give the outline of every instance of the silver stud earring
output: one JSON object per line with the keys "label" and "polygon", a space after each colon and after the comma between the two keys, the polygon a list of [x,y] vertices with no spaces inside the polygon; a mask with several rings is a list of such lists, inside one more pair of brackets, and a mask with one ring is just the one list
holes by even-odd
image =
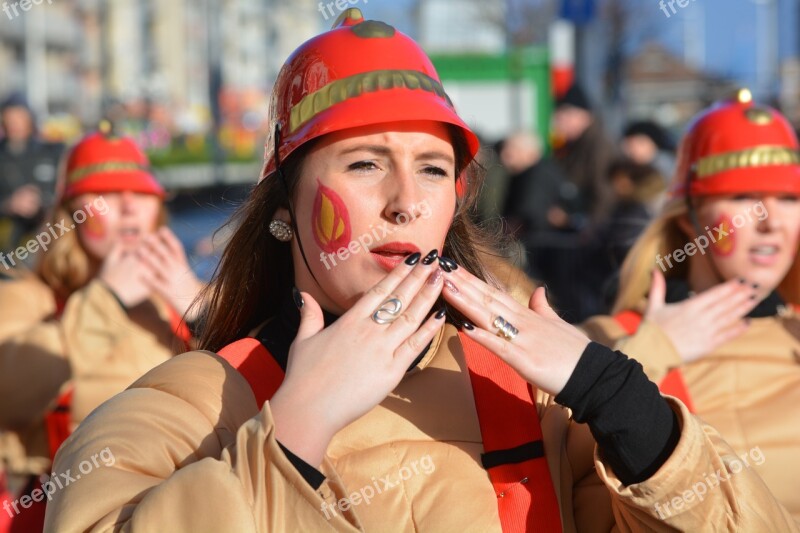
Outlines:
{"label": "silver stud earring", "polygon": [[291,226],[287,223],[283,221],[279,220],[272,220],[269,225],[269,230],[272,235],[279,241],[284,242],[288,242],[292,240],[293,236],[293,232]]}

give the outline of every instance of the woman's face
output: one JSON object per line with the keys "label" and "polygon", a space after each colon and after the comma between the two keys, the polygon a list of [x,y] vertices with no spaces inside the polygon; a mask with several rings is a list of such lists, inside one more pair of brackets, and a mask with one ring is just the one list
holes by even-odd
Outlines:
{"label": "woman's face", "polygon": [[127,248],[134,248],[146,234],[151,233],[157,228],[162,202],[158,196],[125,191],[99,194],[82,194],[72,200],[73,217],[80,242],[90,257],[98,261],[103,261],[115,244],[120,243]]}
{"label": "woman's face", "polygon": [[[299,288],[310,293],[328,311],[340,314],[353,305],[356,300],[410,254],[419,251],[424,255],[433,249],[441,250],[456,207],[454,151],[448,129],[441,123],[421,121],[384,124],[350,129],[325,136],[310,151],[303,164],[295,198],[295,216],[308,263],[321,287],[314,281],[304,263],[295,239],[292,244],[296,283]],[[282,210],[277,217],[288,221],[288,214]]]}
{"label": "woman's face", "polygon": [[[715,197],[702,202],[698,209],[698,220],[705,233],[709,245],[705,253],[711,256],[719,272],[726,280],[740,278],[759,285],[761,297],[765,297],[780,284],[797,257],[800,228],[800,199],[796,196],[786,195],[749,194],[745,195]],[[706,258],[697,253],[691,259],[695,264],[695,270],[705,271],[707,276],[716,277],[711,270]],[[688,221],[684,220],[683,224],[690,234],[695,235]],[[709,284],[716,284],[716,279]]]}

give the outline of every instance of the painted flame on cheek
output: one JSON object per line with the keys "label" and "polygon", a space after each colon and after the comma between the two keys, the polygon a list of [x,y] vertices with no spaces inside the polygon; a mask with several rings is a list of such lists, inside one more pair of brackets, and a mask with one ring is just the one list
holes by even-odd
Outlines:
{"label": "painted flame on cheek", "polygon": [[728,256],[735,250],[735,238],[733,234],[734,231],[731,217],[726,214],[722,214],[713,226],[712,230],[716,236],[719,232],[713,228],[718,228],[724,232],[728,232],[728,236],[723,235],[719,237],[713,245],[712,250],[716,255],[723,256]]}
{"label": "painted flame on cheek", "polygon": [[334,190],[323,185],[318,181],[318,187],[312,211],[312,226],[314,237],[319,247],[327,253],[333,253],[349,244],[351,236],[351,230],[348,210],[343,200]]}
{"label": "painted flame on cheek", "polygon": [[84,234],[85,236],[96,240],[103,239],[106,234],[105,224],[101,220],[95,216],[90,216],[83,222]]}

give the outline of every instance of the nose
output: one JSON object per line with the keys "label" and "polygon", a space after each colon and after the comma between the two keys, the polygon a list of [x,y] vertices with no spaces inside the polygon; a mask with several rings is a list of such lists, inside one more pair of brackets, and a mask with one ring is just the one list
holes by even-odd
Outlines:
{"label": "nose", "polygon": [[135,214],[137,209],[137,196],[134,192],[130,191],[123,191],[120,195],[121,203],[120,201],[121,209],[121,213],[124,215],[128,215]]}
{"label": "nose", "polygon": [[394,167],[391,173],[384,179],[386,195],[386,203],[384,211],[384,216],[390,221],[396,223],[406,217],[411,217],[420,199],[420,194],[419,186],[414,177],[410,164],[402,164]]}
{"label": "nose", "polygon": [[758,227],[759,231],[766,233],[778,231],[783,227],[782,212],[781,214],[779,199],[775,196],[764,196],[761,201],[764,213],[763,220],[759,220]]}

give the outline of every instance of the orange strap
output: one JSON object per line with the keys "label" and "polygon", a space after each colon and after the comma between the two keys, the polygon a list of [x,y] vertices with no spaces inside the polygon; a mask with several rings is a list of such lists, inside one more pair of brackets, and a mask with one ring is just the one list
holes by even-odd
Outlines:
{"label": "orange strap", "polygon": [[[692,402],[690,393],[680,368],[674,368],[668,372],[659,384],[659,390],[664,394],[675,397],[681,400],[692,414],[696,412]],[[636,311],[629,310],[620,312],[613,317],[629,335],[633,335],[637,330],[642,320],[642,315]]]}
{"label": "orange strap", "polygon": [[[560,510],[543,449],[541,428],[532,389],[519,375],[493,354],[462,333],[460,337],[471,379],[485,451],[482,458],[497,495],[502,529],[505,533],[541,532],[561,532]],[[266,348],[255,338],[244,338],[225,347],[218,353],[245,377],[253,390],[259,406],[268,400],[279,387],[284,377],[284,372]]]}
{"label": "orange strap", "polygon": [[182,341],[186,349],[191,349],[190,342],[192,334],[182,316],[171,306],[167,306],[170,322],[171,331]]}
{"label": "orange strap", "polygon": [[45,423],[48,439],[48,444],[51,460],[54,460],[57,451],[70,434],[70,411],[73,394],[73,389],[71,385],[58,398],[55,406],[45,414]]}
{"label": "orange strap", "polygon": [[541,427],[535,400],[535,394],[531,386],[503,361],[484,347],[460,332],[459,336],[462,344],[473,390],[484,448],[482,461],[489,474],[497,496],[501,524],[503,532],[561,532],[562,528],[559,506],[544,452]]}

